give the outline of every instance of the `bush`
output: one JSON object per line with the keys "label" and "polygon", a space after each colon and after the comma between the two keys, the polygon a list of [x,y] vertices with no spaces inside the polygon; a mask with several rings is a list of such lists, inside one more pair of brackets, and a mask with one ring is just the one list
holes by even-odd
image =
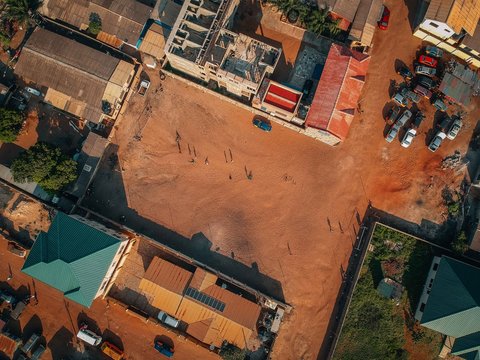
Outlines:
{"label": "bush", "polygon": [[467,238],[465,232],[466,231],[461,231],[459,235],[452,241],[451,246],[452,250],[456,253],[459,254],[463,254],[468,250],[469,246],[467,242]]}
{"label": "bush", "polygon": [[60,149],[49,144],[40,142],[36,144],[16,158],[11,167],[12,174],[16,182],[36,182],[46,191],[50,193],[54,193],[60,190],[77,178],[77,163],[63,154]]}
{"label": "bush", "polygon": [[220,354],[223,360],[244,360],[246,356],[246,351],[243,349],[238,348],[230,344],[229,344],[221,350]]}
{"label": "bush", "polygon": [[96,35],[102,30],[102,22],[100,17],[99,14],[95,13],[91,13],[89,17],[89,25],[88,30],[91,34]]}
{"label": "bush", "polygon": [[23,122],[25,118],[23,114],[19,112],[12,110],[8,110],[0,107],[0,141],[7,142],[14,142],[18,136],[19,133],[22,127]]}

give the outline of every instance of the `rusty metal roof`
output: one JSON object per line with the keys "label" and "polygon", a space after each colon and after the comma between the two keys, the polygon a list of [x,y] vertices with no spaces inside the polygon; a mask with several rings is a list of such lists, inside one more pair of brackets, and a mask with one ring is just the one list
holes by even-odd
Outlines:
{"label": "rusty metal roof", "polygon": [[445,23],[451,27],[456,33],[461,33],[462,28],[469,34],[473,36],[480,18],[480,1],[452,0],[432,0],[429,5],[425,18]]}
{"label": "rusty metal roof", "polygon": [[306,119],[306,126],[326,131],[343,141],[347,136],[364,83],[370,59],[368,55],[357,52],[336,44],[332,44],[310,109]]}
{"label": "rusty metal roof", "polygon": [[147,270],[147,271],[143,277],[159,286],[164,288],[177,294],[183,294],[193,275],[190,271],[184,269],[172,263],[158,257],[154,257]]}

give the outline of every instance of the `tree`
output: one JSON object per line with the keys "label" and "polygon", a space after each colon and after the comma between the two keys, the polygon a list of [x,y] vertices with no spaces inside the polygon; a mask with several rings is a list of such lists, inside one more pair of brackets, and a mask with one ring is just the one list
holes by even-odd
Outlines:
{"label": "tree", "polygon": [[455,253],[459,254],[463,254],[467,251],[469,247],[467,242],[467,238],[465,232],[466,231],[461,231],[457,237],[457,238],[452,241],[451,246],[452,249]]}
{"label": "tree", "polygon": [[317,35],[319,35],[323,33],[327,28],[328,16],[328,10],[324,9],[320,9],[322,10],[316,10],[311,13],[306,19],[306,26],[308,30]]}
{"label": "tree", "polygon": [[88,30],[92,35],[96,35],[101,31],[102,27],[102,22],[99,14],[92,12],[89,17],[89,25]]}
{"label": "tree", "polygon": [[39,142],[20,155],[12,164],[11,169],[15,182],[37,182],[46,192],[55,193],[76,179],[77,175],[77,163],[69,158],[58,148],[46,143]]}
{"label": "tree", "polygon": [[5,0],[5,16],[8,20],[16,22],[21,25],[29,25],[32,23],[32,19],[36,14],[39,7],[41,6],[42,2],[41,0]]}
{"label": "tree", "polygon": [[220,356],[225,360],[244,360],[246,356],[246,350],[238,348],[230,344],[229,344],[222,348],[220,352]]}
{"label": "tree", "polygon": [[7,142],[11,142],[15,141],[21,129],[24,120],[24,116],[22,113],[12,110],[8,110],[4,108],[0,108],[0,141]]}

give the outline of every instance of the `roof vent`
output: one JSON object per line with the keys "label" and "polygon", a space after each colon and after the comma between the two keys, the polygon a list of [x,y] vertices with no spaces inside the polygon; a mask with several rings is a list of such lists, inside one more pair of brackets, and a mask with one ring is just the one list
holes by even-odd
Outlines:
{"label": "roof vent", "polygon": [[92,168],[90,165],[85,164],[83,168],[84,171],[89,172],[93,169]]}

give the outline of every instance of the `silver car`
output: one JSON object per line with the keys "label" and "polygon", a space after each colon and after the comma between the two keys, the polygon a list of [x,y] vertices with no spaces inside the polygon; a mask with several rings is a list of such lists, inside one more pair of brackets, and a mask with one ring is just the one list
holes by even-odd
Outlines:
{"label": "silver car", "polygon": [[440,146],[442,142],[446,137],[446,135],[443,131],[439,131],[431,141],[429,145],[428,144],[428,149],[433,152],[435,152]]}
{"label": "silver car", "polygon": [[392,99],[394,102],[403,107],[405,107],[409,105],[408,100],[404,94],[405,93],[399,92],[397,94],[396,92],[392,98]]}
{"label": "silver car", "polygon": [[420,65],[415,67],[415,73],[417,74],[429,76],[431,77],[436,75],[436,69],[434,68],[429,67]]}
{"label": "silver car", "polygon": [[451,140],[454,140],[458,134],[462,126],[462,120],[457,118],[452,124],[449,129],[446,135],[447,138]]}
{"label": "silver car", "polygon": [[394,124],[390,129],[387,134],[385,138],[386,141],[390,143],[395,139],[398,134],[399,130],[404,126],[407,121],[411,118],[412,114],[410,110],[406,110]]}

